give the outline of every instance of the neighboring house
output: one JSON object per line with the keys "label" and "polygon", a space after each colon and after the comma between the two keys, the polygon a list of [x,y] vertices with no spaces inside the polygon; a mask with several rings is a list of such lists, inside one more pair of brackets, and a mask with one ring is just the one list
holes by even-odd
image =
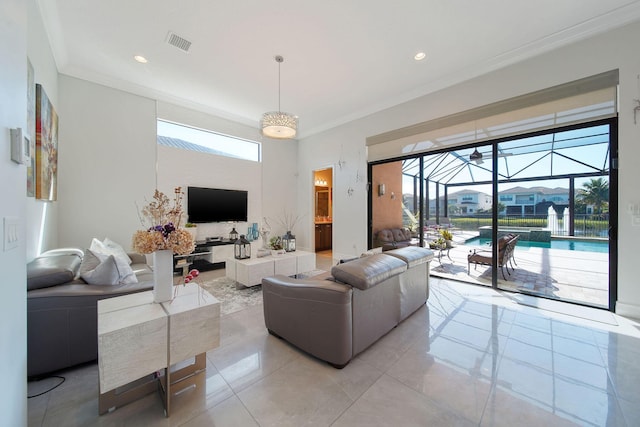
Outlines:
{"label": "neighboring house", "polygon": [[[510,215],[542,215],[547,213],[549,206],[553,205],[559,215],[569,204],[569,189],[560,187],[552,188],[537,186],[532,188],[517,187],[499,192],[499,201],[505,208],[499,213]],[[449,215],[464,215],[475,214],[479,211],[490,211],[492,207],[492,196],[485,193],[466,189],[449,194],[447,199]],[[432,198],[429,202],[429,214],[432,218],[436,212],[436,200]],[[440,197],[440,215],[444,215],[444,197]]]}
{"label": "neighboring house", "polygon": [[557,213],[561,214],[564,208],[569,205],[569,189],[560,187],[552,188],[538,186],[529,188],[517,187],[505,190],[499,192],[499,202],[505,206],[505,211],[501,212],[510,215],[539,215],[546,214],[549,206],[553,205]]}
{"label": "neighboring house", "polygon": [[[448,195],[447,201],[448,207],[448,211],[450,215],[459,215],[474,214],[478,212],[478,210],[491,210],[492,206],[492,196],[486,193],[470,190],[461,190]],[[434,198],[429,201],[429,212],[430,216],[435,216],[436,208],[436,203]],[[444,215],[444,197],[440,197],[440,215]]]}

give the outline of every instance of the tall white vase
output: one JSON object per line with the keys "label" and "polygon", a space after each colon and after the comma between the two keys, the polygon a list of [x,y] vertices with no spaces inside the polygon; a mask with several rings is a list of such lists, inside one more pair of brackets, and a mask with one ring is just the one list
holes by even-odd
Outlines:
{"label": "tall white vase", "polygon": [[171,300],[173,293],[173,254],[172,250],[161,250],[153,252],[153,261],[154,287],[153,291],[154,295],[154,302],[159,303]]}

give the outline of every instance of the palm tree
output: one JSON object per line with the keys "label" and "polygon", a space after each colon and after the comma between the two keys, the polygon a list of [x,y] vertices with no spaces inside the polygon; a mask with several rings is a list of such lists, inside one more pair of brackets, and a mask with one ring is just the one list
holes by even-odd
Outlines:
{"label": "palm tree", "polygon": [[583,184],[583,188],[578,190],[578,198],[583,202],[594,206],[594,213],[603,213],[604,208],[608,208],[609,196],[609,183],[604,178],[600,177],[601,178],[592,178],[590,181]]}

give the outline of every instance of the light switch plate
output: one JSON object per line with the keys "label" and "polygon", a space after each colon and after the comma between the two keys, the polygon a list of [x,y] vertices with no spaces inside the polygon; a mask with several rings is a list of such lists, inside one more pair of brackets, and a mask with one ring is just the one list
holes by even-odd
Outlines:
{"label": "light switch plate", "polygon": [[19,217],[4,217],[4,250],[5,252],[18,247],[20,239],[19,233],[20,221]]}
{"label": "light switch plate", "polygon": [[11,159],[15,162],[19,164],[27,164],[30,158],[30,143],[29,136],[23,133],[21,128],[10,129],[11,143]]}

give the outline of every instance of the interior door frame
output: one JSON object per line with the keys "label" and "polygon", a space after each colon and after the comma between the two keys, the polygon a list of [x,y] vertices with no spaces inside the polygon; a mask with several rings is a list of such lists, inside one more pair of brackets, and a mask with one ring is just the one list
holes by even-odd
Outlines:
{"label": "interior door frame", "polygon": [[333,163],[323,167],[317,167],[311,170],[312,198],[310,212],[314,212],[311,221],[311,230],[310,237],[311,245],[310,249],[314,253],[316,253],[315,225],[316,200],[315,187],[315,173],[324,170],[331,169],[332,185],[329,194],[331,201],[331,208],[332,228],[331,226],[332,234],[332,240],[331,249],[333,252],[334,232],[335,229],[334,224],[336,200],[333,196],[335,185],[335,175],[336,169]]}

